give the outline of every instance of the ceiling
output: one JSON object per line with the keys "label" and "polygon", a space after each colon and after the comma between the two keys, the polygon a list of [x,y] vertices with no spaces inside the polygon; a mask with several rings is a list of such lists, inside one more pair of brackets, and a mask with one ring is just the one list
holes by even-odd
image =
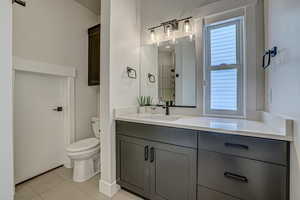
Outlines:
{"label": "ceiling", "polygon": [[74,0],[79,3],[85,7],[89,9],[94,13],[98,15],[100,15],[101,5],[101,0]]}

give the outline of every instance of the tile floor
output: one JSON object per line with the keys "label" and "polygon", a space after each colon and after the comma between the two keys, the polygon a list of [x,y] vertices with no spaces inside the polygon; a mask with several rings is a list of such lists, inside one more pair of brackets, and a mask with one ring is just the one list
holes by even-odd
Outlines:
{"label": "tile floor", "polygon": [[98,186],[100,176],[98,175],[87,181],[82,183],[76,183],[72,181],[72,170],[62,167],[43,175],[24,183],[17,186],[16,191],[15,200],[111,200],[142,200],[142,199],[134,195],[123,190],[119,191],[113,198],[109,198],[99,193]]}

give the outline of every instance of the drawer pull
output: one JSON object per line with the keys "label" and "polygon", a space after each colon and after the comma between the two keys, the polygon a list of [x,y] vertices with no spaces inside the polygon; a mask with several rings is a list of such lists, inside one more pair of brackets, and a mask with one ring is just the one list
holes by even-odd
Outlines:
{"label": "drawer pull", "polygon": [[225,172],[224,175],[225,177],[230,179],[237,180],[238,181],[247,183],[248,181],[248,179],[246,177],[235,174],[229,172]]}
{"label": "drawer pull", "polygon": [[149,158],[148,154],[149,156],[149,146],[145,146],[144,153],[144,157],[145,161],[148,161],[148,156]]}
{"label": "drawer pull", "polygon": [[151,147],[150,150],[150,161],[151,163],[154,162],[154,156],[155,152],[154,151],[154,147]]}
{"label": "drawer pull", "polygon": [[236,148],[246,150],[250,149],[249,148],[249,147],[245,145],[232,143],[227,143],[227,142],[223,144],[227,147]]}

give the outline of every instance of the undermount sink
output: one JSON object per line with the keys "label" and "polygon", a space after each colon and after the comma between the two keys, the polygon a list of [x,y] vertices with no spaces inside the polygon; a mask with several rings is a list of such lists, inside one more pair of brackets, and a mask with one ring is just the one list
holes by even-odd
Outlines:
{"label": "undermount sink", "polygon": [[181,118],[179,117],[181,116],[171,115],[155,114],[140,114],[139,117],[143,119],[161,120],[162,121],[175,121]]}

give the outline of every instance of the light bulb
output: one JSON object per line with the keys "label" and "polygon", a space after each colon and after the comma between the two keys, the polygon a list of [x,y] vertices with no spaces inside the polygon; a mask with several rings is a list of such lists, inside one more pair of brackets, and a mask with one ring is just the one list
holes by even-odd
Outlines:
{"label": "light bulb", "polygon": [[155,42],[156,40],[155,30],[153,28],[150,33],[152,42]]}
{"label": "light bulb", "polygon": [[154,43],[156,43],[156,44],[159,48],[161,41],[161,39],[159,35],[156,35],[156,39]]}
{"label": "light bulb", "polygon": [[187,33],[189,33],[191,30],[190,20],[185,20],[184,23],[184,31]]}
{"label": "light bulb", "polygon": [[190,34],[189,37],[190,37],[190,41],[193,41],[193,34]]}
{"label": "light bulb", "polygon": [[166,29],[166,33],[168,38],[171,36],[171,32],[172,30],[170,25],[167,25]]}
{"label": "light bulb", "polygon": [[157,47],[161,46],[160,45],[160,38],[158,36],[156,42]]}

